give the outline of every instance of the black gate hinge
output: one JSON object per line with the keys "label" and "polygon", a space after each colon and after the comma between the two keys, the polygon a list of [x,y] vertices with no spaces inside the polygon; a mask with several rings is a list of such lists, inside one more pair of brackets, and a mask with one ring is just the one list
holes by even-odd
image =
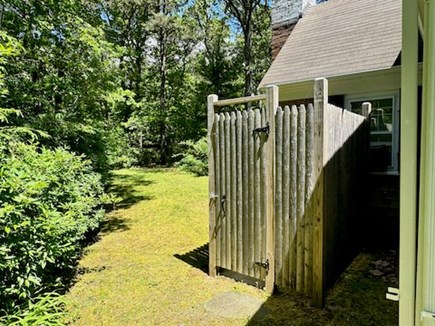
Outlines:
{"label": "black gate hinge", "polygon": [[259,266],[264,268],[268,273],[269,269],[269,261],[267,258],[266,262],[255,262],[255,264]]}
{"label": "black gate hinge", "polygon": [[269,122],[266,122],[266,126],[262,127],[260,127],[253,129],[253,133],[255,136],[255,133],[265,133],[268,137],[270,128],[269,126]]}

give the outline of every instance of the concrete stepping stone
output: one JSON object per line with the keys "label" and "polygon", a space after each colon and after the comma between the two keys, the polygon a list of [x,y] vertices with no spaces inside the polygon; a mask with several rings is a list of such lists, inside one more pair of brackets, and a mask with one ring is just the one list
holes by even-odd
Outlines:
{"label": "concrete stepping stone", "polygon": [[257,298],[252,297],[247,295],[240,294],[232,292],[227,292],[225,293],[221,293],[217,295],[210,300],[205,304],[205,308],[208,312],[223,318],[233,318],[237,319],[242,318],[249,318],[259,313],[264,313],[262,307],[263,301]]}

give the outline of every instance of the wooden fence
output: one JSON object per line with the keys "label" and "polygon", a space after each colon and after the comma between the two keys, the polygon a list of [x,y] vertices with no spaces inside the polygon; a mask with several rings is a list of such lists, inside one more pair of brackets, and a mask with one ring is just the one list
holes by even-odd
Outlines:
{"label": "wooden fence", "polygon": [[[347,261],[349,244],[352,237],[352,221],[359,200],[360,178],[364,173],[368,142],[367,120],[363,117],[328,104],[327,99],[327,80],[321,79],[315,81],[314,105],[278,108],[277,87],[268,87],[267,94],[251,98],[220,101],[213,95],[209,97],[209,146],[210,232],[210,275],[216,275],[217,270],[229,270],[265,282],[267,290],[272,293],[274,286],[295,289],[312,297],[313,303],[318,306],[322,305],[326,289],[340,273]],[[225,105],[266,100],[266,107],[240,111],[218,112],[217,108]],[[368,104],[363,107],[368,112]]]}

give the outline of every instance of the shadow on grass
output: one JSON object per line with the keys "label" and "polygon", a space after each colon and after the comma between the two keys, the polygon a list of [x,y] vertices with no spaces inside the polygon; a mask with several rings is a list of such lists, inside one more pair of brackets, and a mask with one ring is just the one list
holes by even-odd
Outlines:
{"label": "shadow on grass", "polygon": [[209,244],[207,243],[203,245],[186,253],[181,255],[179,254],[174,254],[174,258],[175,257],[192,266],[199,269],[203,272],[208,274],[209,268],[208,269],[209,253]]}
{"label": "shadow on grass", "polygon": [[[55,270],[51,273],[62,280],[60,283],[64,285],[60,288],[53,289],[63,294],[69,291],[69,289],[77,283],[80,277],[85,274],[102,272],[108,268],[104,265],[97,266],[92,268],[79,266],[79,262],[82,257],[86,255],[87,247],[101,240],[102,235],[113,232],[122,232],[130,229],[129,222],[122,213],[113,212],[107,215],[107,219],[101,223],[98,228],[88,231],[80,243],[81,250],[78,254],[78,258],[72,264],[71,268],[66,268],[62,270]],[[119,174],[111,173],[108,179],[108,185],[105,191],[120,199],[117,203],[106,207],[106,211],[114,211],[118,209],[123,209],[128,208],[141,201],[154,199],[148,195],[143,194],[144,189],[137,189],[137,187],[147,187],[155,182],[147,179],[145,175],[137,174]]]}
{"label": "shadow on grass", "polygon": [[388,286],[397,286],[398,269],[397,264],[397,253],[393,251],[378,253],[371,253],[363,252],[359,254],[343,273],[333,287],[328,291],[324,309],[318,309],[311,306],[308,298],[294,292],[288,292],[276,293],[267,299],[258,313],[251,318],[247,325],[335,325],[339,326],[356,325],[398,325],[398,303],[386,300],[385,295]]}
{"label": "shadow on grass", "polygon": [[331,319],[331,315],[329,311],[315,308],[311,306],[308,298],[297,293],[288,291],[288,292],[276,293],[267,299],[259,310],[249,321],[246,325],[300,325],[313,326],[326,325]]}
{"label": "shadow on grass", "polygon": [[110,218],[101,223],[100,230],[101,233],[109,233],[114,232],[125,231],[129,229],[130,228],[123,218],[120,218],[115,216],[111,216]]}
{"label": "shadow on grass", "polygon": [[[141,201],[154,199],[153,197],[148,195],[138,194],[139,193],[134,187],[141,187],[148,186],[154,183],[154,181],[148,180],[142,175],[116,175],[111,177],[107,191],[121,200],[113,206],[112,209],[124,209],[128,208]],[[118,183],[113,183],[115,179]]]}

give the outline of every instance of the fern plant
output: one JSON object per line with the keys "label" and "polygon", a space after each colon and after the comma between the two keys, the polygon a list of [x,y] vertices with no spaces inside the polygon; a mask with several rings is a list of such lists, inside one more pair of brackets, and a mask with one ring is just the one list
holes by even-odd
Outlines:
{"label": "fern plant", "polygon": [[192,173],[198,176],[203,176],[208,174],[208,146],[207,137],[201,137],[197,142],[191,141],[186,141],[180,144],[186,148],[185,152],[177,155],[177,156],[181,156],[181,160],[176,164],[180,169],[187,172]]}

